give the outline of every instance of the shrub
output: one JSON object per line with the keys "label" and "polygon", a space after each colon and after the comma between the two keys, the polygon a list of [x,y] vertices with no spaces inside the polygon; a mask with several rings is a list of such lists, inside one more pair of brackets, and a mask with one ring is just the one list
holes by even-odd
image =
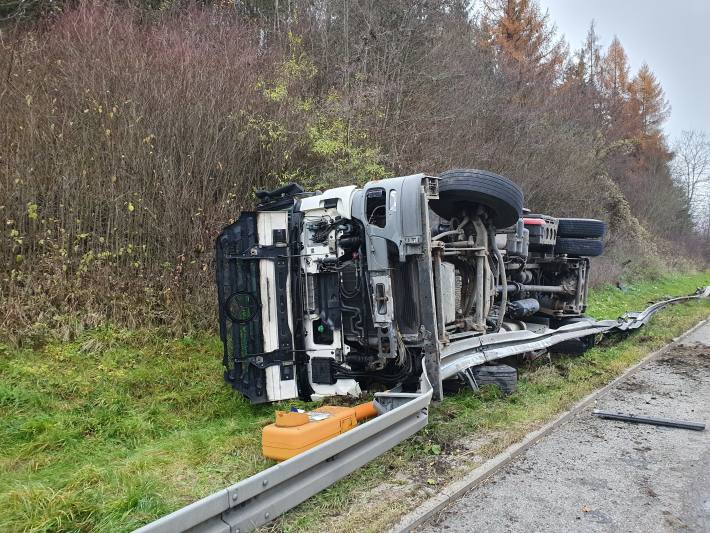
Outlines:
{"label": "shrub", "polygon": [[317,71],[295,36],[265,46],[261,29],[224,8],[185,7],[150,17],[140,10],[108,4],[85,3],[59,16],[47,29],[24,32],[5,42],[0,69],[8,74],[8,90],[4,91],[0,154],[1,265],[2,323],[21,330],[39,321],[54,324],[73,314],[89,325],[107,319],[133,324],[168,324],[179,330],[214,326],[212,251],[217,232],[252,203],[253,191],[296,179],[320,187],[339,179],[363,181],[385,175],[377,149],[358,129],[348,129],[337,90],[319,96],[314,86]]}

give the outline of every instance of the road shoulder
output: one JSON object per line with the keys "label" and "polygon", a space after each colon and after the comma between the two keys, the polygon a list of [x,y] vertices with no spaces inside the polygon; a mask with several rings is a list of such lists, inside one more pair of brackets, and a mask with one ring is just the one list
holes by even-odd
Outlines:
{"label": "road shoulder", "polygon": [[509,463],[522,455],[532,446],[561,426],[589,408],[598,399],[613,391],[652,362],[662,357],[688,340],[693,342],[701,327],[705,326],[709,321],[705,320],[687,332],[674,342],[648,355],[641,361],[628,369],[620,376],[605,386],[588,395],[573,407],[539,429],[529,434],[521,441],[509,447],[503,452],[472,471],[461,479],[450,484],[415,510],[404,517],[389,532],[396,533],[410,531],[422,525],[462,496],[505,468]]}

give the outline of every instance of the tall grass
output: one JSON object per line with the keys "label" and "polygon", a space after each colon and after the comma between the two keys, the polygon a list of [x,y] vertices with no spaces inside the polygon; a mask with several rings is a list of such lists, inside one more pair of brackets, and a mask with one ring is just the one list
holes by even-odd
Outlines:
{"label": "tall grass", "polygon": [[209,281],[195,272],[209,270],[212,242],[217,229],[237,214],[254,186],[264,186],[265,156],[257,136],[248,134],[258,94],[255,88],[260,73],[266,74],[274,58],[258,48],[258,37],[248,25],[212,10],[181,11],[150,24],[138,19],[139,12],[105,5],[84,5],[68,16],[60,17],[48,32],[27,35],[5,46],[2,68],[11,78],[3,97],[0,191],[4,230],[1,261],[14,267],[5,272],[4,291],[20,291],[38,305],[6,308],[4,320],[33,324],[37,313],[66,312],[81,306],[88,312],[138,322],[133,310],[170,322],[184,318],[185,291],[194,291],[197,298],[188,299],[199,306],[200,287],[193,280]]}

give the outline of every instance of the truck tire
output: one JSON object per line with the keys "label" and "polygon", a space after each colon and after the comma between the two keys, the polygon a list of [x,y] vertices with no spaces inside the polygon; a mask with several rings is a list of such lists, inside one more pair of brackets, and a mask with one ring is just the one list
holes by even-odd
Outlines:
{"label": "truck tire", "polygon": [[564,255],[590,257],[594,257],[602,255],[604,247],[602,241],[596,239],[568,238],[558,237],[554,249],[556,255]]}
{"label": "truck tire", "polygon": [[439,199],[430,201],[430,206],[435,213],[444,218],[449,219],[459,215],[464,205],[479,204],[489,208],[492,212],[492,221],[496,228],[506,228],[514,225],[523,213],[523,192],[515,183],[504,177],[487,171],[466,169],[447,170],[440,175],[439,188]]}
{"label": "truck tire", "polygon": [[[562,354],[575,356],[584,354],[588,350],[596,345],[597,335],[593,334],[575,339],[570,339],[549,347],[549,351],[554,354]],[[556,319],[552,325],[556,329],[563,326],[586,320],[586,317],[583,316],[579,317],[575,317]]]}
{"label": "truck tire", "polygon": [[514,393],[517,387],[517,369],[508,365],[499,364],[497,365],[486,365],[474,367],[471,369],[474,377],[479,388],[491,384],[497,385],[502,392],[507,395]]}
{"label": "truck tire", "polygon": [[600,238],[604,236],[606,232],[606,223],[600,220],[592,219],[570,218],[559,218],[558,235],[562,237],[591,238]]}
{"label": "truck tire", "polygon": [[583,355],[589,348],[588,344],[583,339],[579,338],[580,339],[569,339],[554,345],[549,348],[549,352],[556,355],[579,356]]}

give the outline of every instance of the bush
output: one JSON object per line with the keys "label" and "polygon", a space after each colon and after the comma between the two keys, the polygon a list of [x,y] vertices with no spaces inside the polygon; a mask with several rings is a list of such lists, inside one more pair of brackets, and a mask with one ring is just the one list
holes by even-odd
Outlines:
{"label": "bush", "polygon": [[317,187],[340,180],[364,182],[384,175],[377,150],[359,130],[348,130],[337,91],[319,97],[313,88],[317,71],[295,35],[265,47],[259,27],[219,8],[182,8],[155,16],[111,4],[85,4],[58,17],[47,29],[22,33],[6,44],[0,69],[9,73],[9,90],[4,93],[0,183],[0,215],[3,219],[0,296],[10,304],[3,307],[3,323],[22,330],[39,321],[54,324],[73,314],[89,325],[109,319],[129,324],[168,324],[179,330],[214,326],[212,264],[214,239],[219,230],[252,203],[253,191],[296,179]]}

